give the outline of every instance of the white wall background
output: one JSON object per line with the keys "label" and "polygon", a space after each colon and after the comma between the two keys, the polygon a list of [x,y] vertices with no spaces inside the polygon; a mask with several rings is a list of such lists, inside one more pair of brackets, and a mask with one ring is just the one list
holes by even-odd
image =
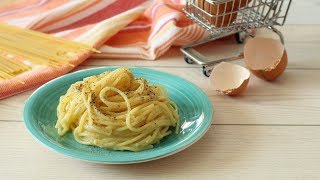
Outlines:
{"label": "white wall background", "polygon": [[286,23],[287,24],[320,24],[320,0],[292,0],[291,8],[290,8],[288,17]]}

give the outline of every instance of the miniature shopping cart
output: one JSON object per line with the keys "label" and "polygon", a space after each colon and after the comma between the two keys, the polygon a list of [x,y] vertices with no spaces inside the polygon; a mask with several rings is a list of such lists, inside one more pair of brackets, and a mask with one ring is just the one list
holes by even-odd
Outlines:
{"label": "miniature shopping cart", "polygon": [[193,48],[195,47],[214,40],[234,34],[237,42],[242,44],[248,36],[254,36],[254,29],[265,27],[276,33],[279,37],[282,43],[284,43],[283,34],[274,27],[284,25],[291,4],[291,0],[187,0],[184,10],[187,17],[191,19],[209,32],[209,36],[199,42],[182,47],[181,50],[184,55],[184,58],[187,63],[196,63],[202,66],[204,75],[209,76],[211,72],[213,65],[222,61],[228,61],[243,58],[243,54],[241,52],[238,56],[223,58],[225,59],[211,60],[211,61]]}

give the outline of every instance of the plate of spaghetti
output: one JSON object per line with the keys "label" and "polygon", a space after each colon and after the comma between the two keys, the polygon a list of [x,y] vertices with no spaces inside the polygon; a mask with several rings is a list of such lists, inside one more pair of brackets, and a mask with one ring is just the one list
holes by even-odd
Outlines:
{"label": "plate of spaghetti", "polygon": [[51,149],[62,154],[83,160],[100,163],[123,164],[143,162],[162,158],[178,152],[188,147],[200,139],[211,126],[213,115],[213,108],[211,102],[203,91],[192,83],[174,75],[145,68],[131,67],[103,67],[78,71],[53,80],[43,85],[30,96],[25,105],[23,114],[26,127],[34,138]]}

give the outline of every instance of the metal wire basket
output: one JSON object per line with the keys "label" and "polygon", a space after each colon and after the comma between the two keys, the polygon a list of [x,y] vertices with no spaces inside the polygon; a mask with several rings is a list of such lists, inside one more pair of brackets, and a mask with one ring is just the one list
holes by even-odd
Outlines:
{"label": "metal wire basket", "polygon": [[284,25],[291,4],[291,0],[187,0],[184,10],[187,17],[191,19],[209,32],[210,34],[207,38],[199,42],[182,47],[181,50],[184,55],[184,58],[187,63],[196,63],[203,66],[203,72],[206,76],[210,75],[213,64],[223,61],[227,61],[242,58],[243,54],[233,57],[229,57],[222,59],[211,61],[207,59],[193,48],[197,46],[229,35],[234,34],[238,43],[243,43],[246,37],[255,35],[250,30],[257,28],[267,27],[278,35],[282,43],[284,43],[284,39],[282,33],[275,28],[275,26],[280,26]]}

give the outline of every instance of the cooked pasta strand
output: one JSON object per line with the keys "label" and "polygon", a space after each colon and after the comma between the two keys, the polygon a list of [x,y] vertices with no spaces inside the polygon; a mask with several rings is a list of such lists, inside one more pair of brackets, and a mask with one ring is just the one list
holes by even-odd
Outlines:
{"label": "cooked pasta strand", "polygon": [[120,68],[114,71],[103,73],[99,75],[86,78],[82,81],[77,82],[70,87],[65,95],[61,97],[57,110],[58,118],[55,126],[61,136],[72,130],[75,138],[79,143],[101,147],[114,150],[122,150],[139,151],[151,148],[163,138],[171,133],[170,127],[175,127],[178,134],[179,120],[177,105],[168,98],[166,88],[156,85],[151,85],[145,80],[141,78],[135,78],[128,68]]}

